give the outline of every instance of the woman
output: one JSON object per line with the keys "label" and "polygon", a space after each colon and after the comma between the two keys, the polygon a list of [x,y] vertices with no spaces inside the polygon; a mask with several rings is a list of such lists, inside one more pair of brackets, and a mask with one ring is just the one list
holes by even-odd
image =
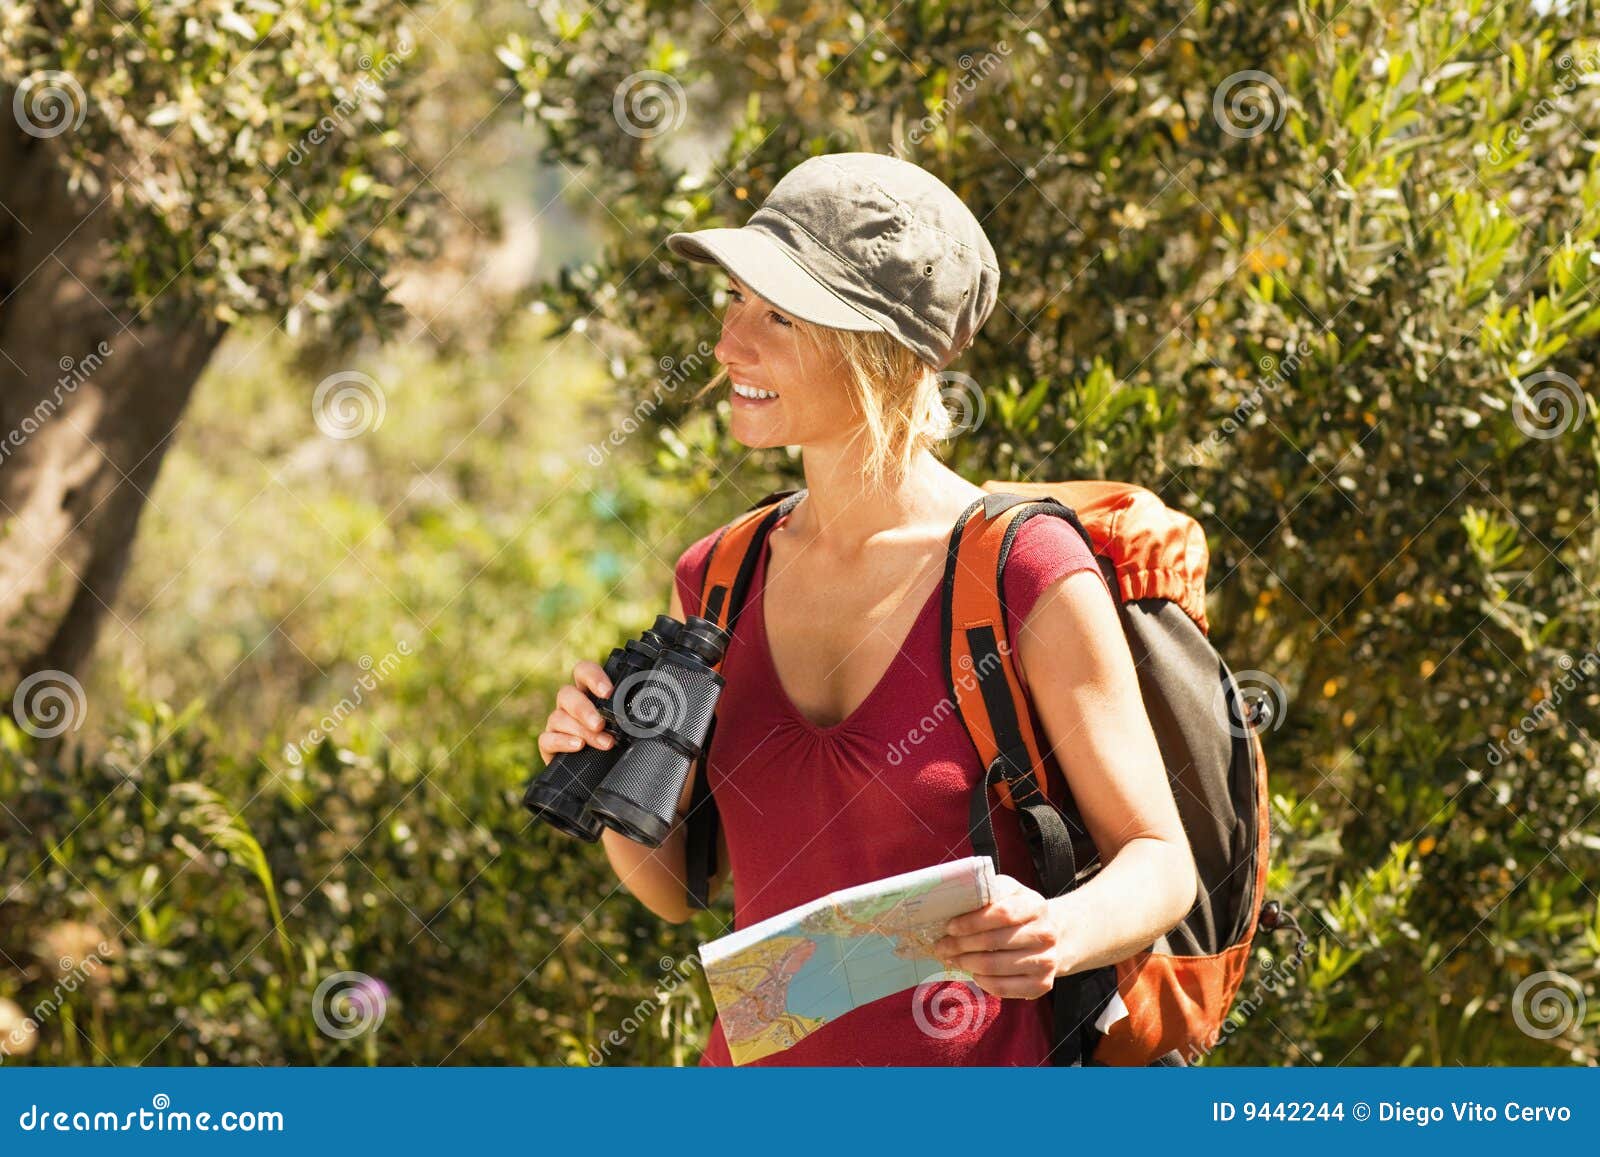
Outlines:
{"label": "woman", "polygon": [[[837,889],[973,854],[967,831],[969,797],[983,770],[958,718],[936,709],[944,698],[938,597],[951,527],[982,490],[942,465],[932,450],[950,431],[939,373],[968,345],[996,302],[999,268],[980,224],[949,188],[918,166],[872,153],[812,157],[786,175],[745,227],[672,234],[667,244],[679,256],[723,267],[730,297],[715,355],[722,368],[706,389],[731,382],[731,435],[748,448],[800,447],[807,493],[771,532],[721,669],[727,681],[705,770],[722,819],[721,885],[731,872],[739,928]],[[995,823],[1002,864],[1022,877],[1002,876],[991,904],[952,921],[937,950],[946,966],[974,977],[917,989],[930,1008],[913,1013],[904,993],[860,1007],[758,1064],[1048,1064],[1051,989],[1056,978],[1130,957],[1180,922],[1196,900],[1195,869],[1109,588],[1084,543],[1063,519],[1035,518],[1023,524],[1004,574],[1011,641],[1038,720],[1105,866],[1078,890],[1049,900],[1039,893],[1017,824]],[[607,829],[604,848],[623,885],[661,918],[687,920],[683,823],[655,850]],[[611,742],[589,697],[612,690],[599,664],[579,663],[538,741],[542,757]],[[671,614],[693,613],[714,531],[678,558]],[[719,1019],[700,1064],[730,1064]]]}

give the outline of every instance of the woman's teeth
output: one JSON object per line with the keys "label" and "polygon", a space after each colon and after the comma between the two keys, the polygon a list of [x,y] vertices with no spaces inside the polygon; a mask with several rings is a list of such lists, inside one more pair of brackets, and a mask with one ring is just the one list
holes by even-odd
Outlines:
{"label": "woman's teeth", "polygon": [[732,383],[732,389],[735,394],[744,398],[755,400],[774,398],[779,396],[776,392],[745,386],[738,383]]}

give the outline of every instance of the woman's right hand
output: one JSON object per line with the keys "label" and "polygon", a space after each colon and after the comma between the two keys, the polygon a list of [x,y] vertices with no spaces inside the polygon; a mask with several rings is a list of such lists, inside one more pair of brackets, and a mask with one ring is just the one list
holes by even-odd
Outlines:
{"label": "woman's right hand", "polygon": [[578,751],[588,744],[607,751],[615,745],[615,738],[605,731],[604,721],[592,698],[604,698],[612,693],[613,688],[601,665],[592,661],[581,661],[573,669],[573,683],[562,686],[556,694],[556,706],[549,716],[544,731],[538,736],[538,747],[541,757],[547,765],[556,754]]}

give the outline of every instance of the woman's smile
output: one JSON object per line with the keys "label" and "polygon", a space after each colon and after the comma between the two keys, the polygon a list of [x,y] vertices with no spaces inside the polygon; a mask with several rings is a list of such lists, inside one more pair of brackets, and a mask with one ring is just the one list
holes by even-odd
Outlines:
{"label": "woman's smile", "polygon": [[749,386],[739,382],[735,381],[731,383],[733,404],[748,406],[763,406],[775,400],[780,396],[776,392]]}

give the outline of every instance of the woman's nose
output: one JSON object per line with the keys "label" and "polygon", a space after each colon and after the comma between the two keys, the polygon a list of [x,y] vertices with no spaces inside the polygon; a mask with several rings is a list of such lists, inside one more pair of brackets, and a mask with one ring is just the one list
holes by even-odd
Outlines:
{"label": "woman's nose", "polygon": [[748,353],[748,346],[739,330],[737,324],[724,321],[720,337],[713,350],[714,357],[724,365],[735,364],[749,360]]}

